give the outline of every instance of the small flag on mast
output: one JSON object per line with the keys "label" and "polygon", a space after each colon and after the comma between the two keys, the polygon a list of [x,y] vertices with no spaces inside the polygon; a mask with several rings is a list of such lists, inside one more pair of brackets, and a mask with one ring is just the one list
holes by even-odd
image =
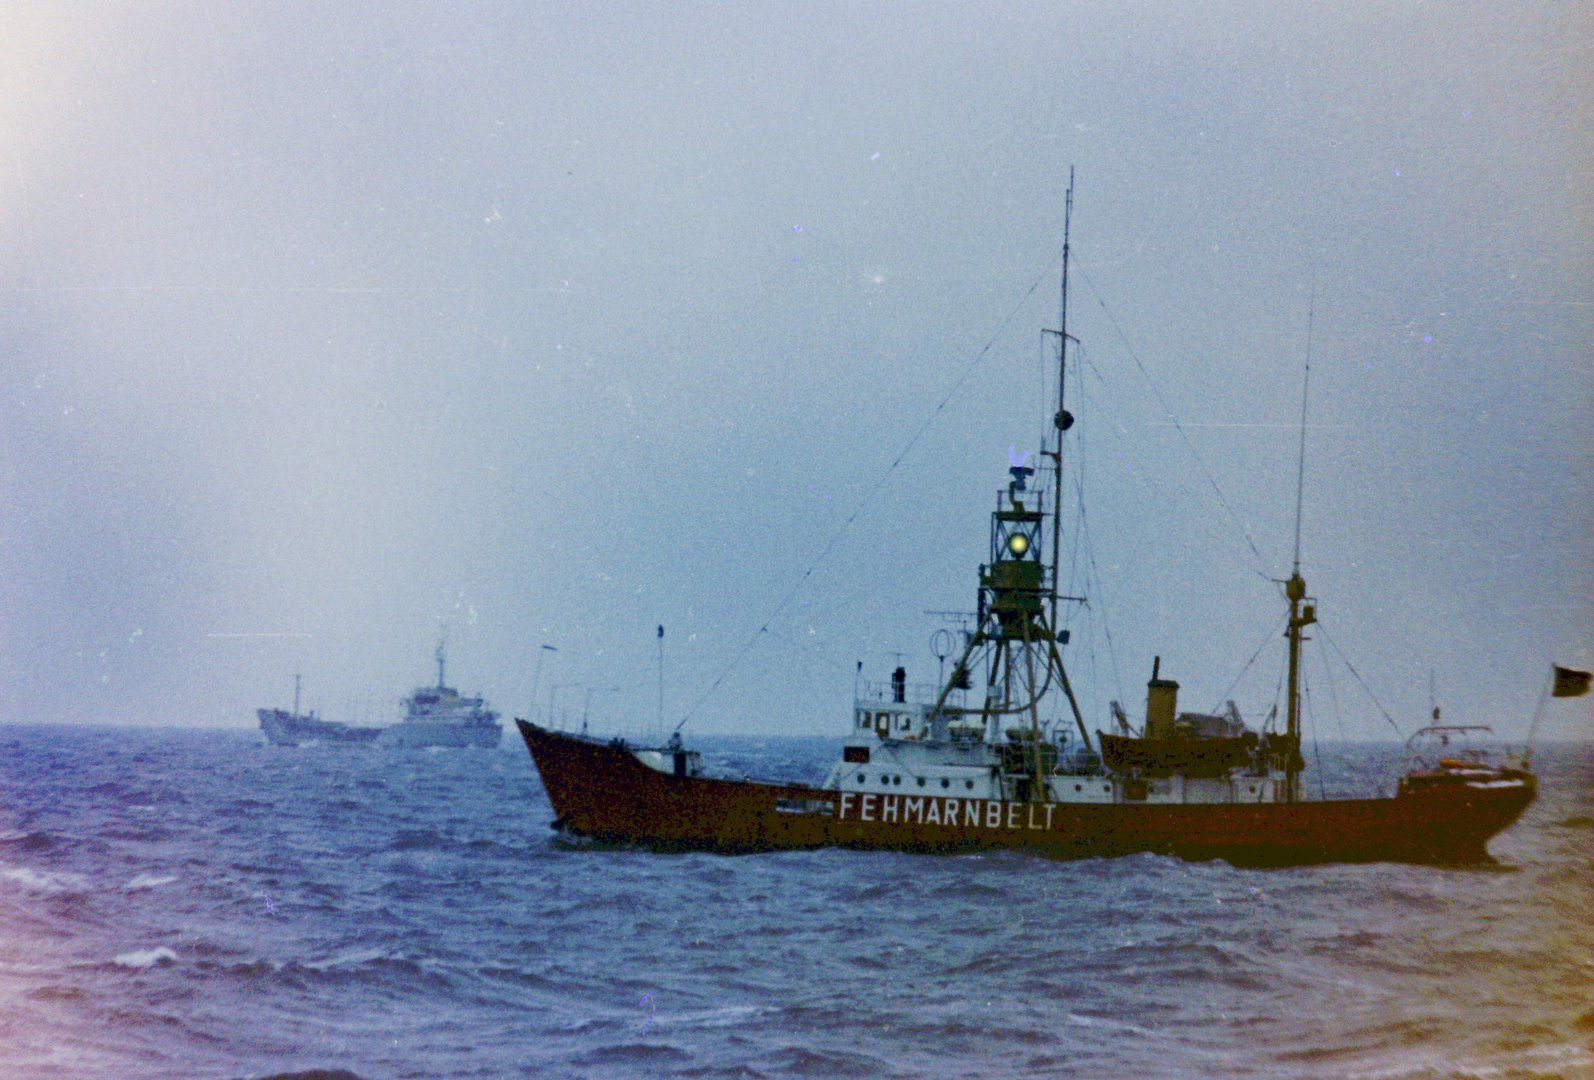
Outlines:
{"label": "small flag on mast", "polygon": [[1591,688],[1591,678],[1594,678],[1594,673],[1554,665],[1554,682],[1552,697],[1573,697],[1588,694]]}

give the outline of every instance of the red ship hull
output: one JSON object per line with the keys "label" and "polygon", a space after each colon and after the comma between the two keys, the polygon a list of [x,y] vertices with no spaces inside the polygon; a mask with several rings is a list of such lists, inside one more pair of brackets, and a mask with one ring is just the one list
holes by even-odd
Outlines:
{"label": "red ship hull", "polygon": [[668,775],[646,766],[627,747],[554,732],[517,720],[554,810],[558,829],[595,840],[660,848],[752,852],[839,847],[947,854],[1013,848],[1056,858],[1104,857],[1151,852],[1198,860],[1221,858],[1237,865],[1293,865],[1332,862],[1392,861],[1448,864],[1488,862],[1487,841],[1515,821],[1535,795],[1534,779],[1522,773],[1520,785],[1404,784],[1397,797],[1256,804],[1044,804],[922,795],[840,792],[803,786]]}

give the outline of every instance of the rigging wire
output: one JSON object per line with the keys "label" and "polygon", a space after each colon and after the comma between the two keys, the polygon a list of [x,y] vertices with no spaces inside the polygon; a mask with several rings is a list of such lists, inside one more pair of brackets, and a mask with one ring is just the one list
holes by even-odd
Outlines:
{"label": "rigging wire", "polygon": [[[1119,702],[1125,699],[1105,601],[1106,589],[1097,569],[1088,521],[1085,487],[1087,461],[1086,424],[1081,423],[1076,434],[1076,476],[1073,484],[1077,508],[1074,533],[1070,551],[1069,589],[1072,593],[1076,577],[1080,548],[1084,549],[1088,568],[1085,573],[1085,595],[1102,597],[1098,605],[1087,600],[1082,606],[1092,615],[1099,614]],[[1077,363],[1084,369],[1088,368],[1105,387],[1105,382],[1086,354],[1083,344],[1076,342]],[[1087,380],[1080,376],[1077,380],[1076,393],[1079,398],[1081,415],[1089,415],[1085,405]],[[1092,687],[1096,687],[1096,671],[1095,636],[1093,632],[1089,638],[1092,669]]]}
{"label": "rigging wire", "polygon": [[1331,646],[1353,676],[1372,700],[1386,720],[1399,736],[1405,738],[1403,731],[1390,715],[1370,688],[1351,664],[1327,630],[1327,625],[1319,621],[1318,625],[1325,639]]}
{"label": "rigging wire", "polygon": [[1267,731],[1269,726],[1275,723],[1278,711],[1279,699],[1282,694],[1285,675],[1284,669],[1281,667],[1275,690],[1275,696],[1272,703],[1268,719],[1264,721],[1263,730]]}
{"label": "rigging wire", "polygon": [[1247,671],[1256,661],[1269,642],[1273,641],[1278,628],[1281,623],[1269,628],[1266,635],[1253,654],[1240,671],[1229,687],[1213,707],[1214,714],[1224,701],[1229,699]]}
{"label": "rigging wire", "polygon": [[812,659],[820,663],[851,672],[853,668],[850,662],[840,660],[828,654],[825,648],[816,644],[808,644],[776,630],[767,630],[770,637],[784,642],[800,652],[805,653]]}
{"label": "rigging wire", "polygon": [[[1089,570],[1086,593],[1096,592],[1105,597],[1105,588],[1098,570],[1083,497],[1083,488],[1076,485],[1079,502],[1079,522],[1083,529],[1084,543]],[[1114,645],[1112,641],[1106,610],[1105,599],[1100,604],[1103,631],[1114,676],[1114,684],[1120,703],[1126,699]],[[1106,381],[1094,363],[1085,358],[1084,366],[1094,375],[1105,392],[1107,388]],[[1079,381],[1082,391],[1085,381],[1082,377]],[[1083,450],[1080,455],[1083,461]]]}
{"label": "rigging wire", "polygon": [[1261,565],[1257,571],[1267,580],[1273,580],[1267,572],[1268,560],[1263,556],[1243,522],[1230,505],[1190,438],[1113,315],[1089,275],[1081,267],[1078,272],[1091,290],[1099,305],[1177,432],[1215,493],[1220,504],[1239,528],[1246,544]]}
{"label": "rigging wire", "polygon": [[[1087,593],[1093,592],[1102,597],[1099,604],[1102,627],[1114,676],[1114,684],[1121,702],[1125,699],[1117,658],[1106,610],[1105,598],[1106,592],[1097,566],[1092,539],[1083,501],[1083,492],[1079,491],[1079,519],[1083,531],[1084,543],[1089,571],[1087,579]],[[1099,606],[1087,602],[1086,607]]]}
{"label": "rigging wire", "polygon": [[1122,686],[1122,680],[1114,642],[1112,637],[1105,599],[1106,592],[1097,566],[1088,521],[1084,526],[1084,535],[1087,558],[1090,569],[1089,580],[1096,587],[1088,591],[1096,593],[1101,599],[1093,604],[1086,604],[1099,612],[1102,630],[1114,679],[1114,686],[1118,693],[1118,700],[1122,701],[1126,699]]}
{"label": "rigging wire", "polygon": [[1315,713],[1312,707],[1309,681],[1303,666],[1301,673],[1302,693],[1306,712],[1311,720],[1312,738],[1317,775],[1319,786],[1320,799],[1326,799],[1326,794],[1324,786],[1324,778]]}
{"label": "rigging wire", "polygon": [[911,451],[925,432],[951,401],[963,384],[984,359],[1040,285],[1053,271],[1049,264],[1035,280],[978,354],[966,365],[935,409],[922,421],[894,460],[864,496],[849,516],[832,535],[826,545],[776,607],[720,672],[714,681],[683,715],[673,730],[678,731],[712,695],[746,656],[756,642],[795,597],[812,574],[829,555],[862,512]]}
{"label": "rigging wire", "polygon": [[1327,682],[1329,687],[1337,727],[1341,736],[1342,743],[1348,741],[1343,723],[1343,719],[1337,701],[1337,693],[1333,680],[1327,652],[1320,648],[1317,652],[1321,657]]}

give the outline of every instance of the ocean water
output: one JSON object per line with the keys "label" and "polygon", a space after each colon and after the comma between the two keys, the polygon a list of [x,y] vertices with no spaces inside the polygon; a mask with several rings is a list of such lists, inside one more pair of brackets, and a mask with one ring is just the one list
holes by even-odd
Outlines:
{"label": "ocean water", "polygon": [[[1594,1077],[1594,747],[1557,745],[1536,752],[1542,794],[1522,821],[1492,843],[1499,867],[1332,866],[1262,871],[1153,856],[1060,863],[1019,855],[936,857],[833,851],[731,857],[597,849],[556,839],[550,809],[525,750],[451,751],[265,747],[254,733],[0,727],[0,1077],[253,1078],[309,1069],[345,1069],[366,1080],[407,1077]],[[837,750],[830,740],[739,740],[702,743],[722,769],[818,780]],[[1324,790],[1388,787],[1398,764],[1390,748],[1323,748]]]}

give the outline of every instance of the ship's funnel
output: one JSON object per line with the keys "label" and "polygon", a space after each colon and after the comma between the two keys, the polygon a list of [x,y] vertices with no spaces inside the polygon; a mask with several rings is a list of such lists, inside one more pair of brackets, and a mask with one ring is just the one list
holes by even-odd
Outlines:
{"label": "ship's funnel", "polygon": [[1145,735],[1149,739],[1167,739],[1173,737],[1179,685],[1176,681],[1160,679],[1160,655],[1154,659],[1153,676],[1148,682]]}

